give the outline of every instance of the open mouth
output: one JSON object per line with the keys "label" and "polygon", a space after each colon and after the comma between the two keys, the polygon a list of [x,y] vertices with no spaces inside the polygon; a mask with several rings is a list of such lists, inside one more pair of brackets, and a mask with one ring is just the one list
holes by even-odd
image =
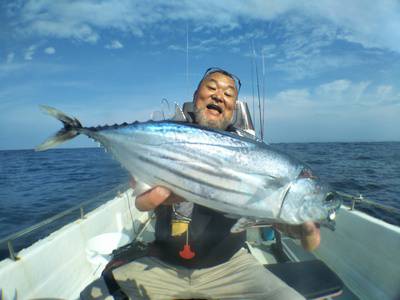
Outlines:
{"label": "open mouth", "polygon": [[207,109],[218,111],[220,114],[223,112],[223,109],[217,105],[213,104],[209,104],[208,106],[207,104]]}

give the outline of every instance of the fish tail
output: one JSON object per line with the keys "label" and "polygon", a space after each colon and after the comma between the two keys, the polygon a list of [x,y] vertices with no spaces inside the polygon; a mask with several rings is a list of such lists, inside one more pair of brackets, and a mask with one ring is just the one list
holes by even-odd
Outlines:
{"label": "fish tail", "polygon": [[40,107],[43,112],[49,115],[54,117],[59,120],[63,123],[64,127],[61,129],[54,135],[49,138],[41,144],[36,147],[34,151],[43,151],[54,147],[62,143],[75,137],[80,134],[80,129],[82,129],[82,125],[76,118],[70,117],[58,110],[49,106],[41,105]]}

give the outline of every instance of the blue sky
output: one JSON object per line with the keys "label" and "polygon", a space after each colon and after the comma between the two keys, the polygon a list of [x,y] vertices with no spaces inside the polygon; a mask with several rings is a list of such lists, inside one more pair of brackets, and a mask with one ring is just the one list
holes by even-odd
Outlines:
{"label": "blue sky", "polygon": [[[264,75],[266,96],[265,119],[265,135],[268,142],[393,141],[400,141],[400,1],[307,1],[197,1],[129,1],[125,0],[95,1],[90,0],[72,1],[37,0],[0,2],[1,27],[0,32],[0,149],[31,149],[60,128],[58,122],[41,113],[38,104],[48,104],[77,117],[85,125],[91,126],[100,124],[149,119],[152,113],[166,107],[161,102],[164,97],[172,104],[190,100],[193,91],[205,70],[211,66],[219,66],[228,70],[240,77],[243,84],[240,97],[248,102],[251,109],[253,99],[252,62],[257,61],[262,82],[262,58],[264,58]],[[80,137],[64,147],[94,146],[90,139]],[[186,49],[187,31],[189,44],[189,65],[186,73]]]}

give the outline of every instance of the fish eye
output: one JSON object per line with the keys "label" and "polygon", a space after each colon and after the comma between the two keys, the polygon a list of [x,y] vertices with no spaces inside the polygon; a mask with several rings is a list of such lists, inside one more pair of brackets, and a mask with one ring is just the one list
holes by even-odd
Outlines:
{"label": "fish eye", "polygon": [[325,202],[332,202],[330,201],[334,200],[335,196],[335,193],[331,192],[329,192],[326,196],[325,198]]}

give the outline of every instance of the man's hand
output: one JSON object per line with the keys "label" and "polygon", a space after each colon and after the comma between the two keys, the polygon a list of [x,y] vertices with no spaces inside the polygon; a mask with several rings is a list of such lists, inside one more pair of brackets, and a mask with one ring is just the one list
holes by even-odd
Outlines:
{"label": "man's hand", "polygon": [[[136,197],[135,204],[136,208],[140,211],[148,211],[153,210],[161,204],[166,205],[171,205],[174,203],[178,203],[184,201],[184,199],[173,193],[168,189],[162,186],[156,186],[152,188],[137,196]],[[130,184],[132,188],[135,188],[137,182],[132,178]]]}
{"label": "man's hand", "polygon": [[289,236],[300,240],[303,248],[309,251],[313,251],[319,246],[320,242],[320,230],[319,225],[313,222],[309,221],[299,225],[279,224],[275,224],[274,227],[285,234]]}

